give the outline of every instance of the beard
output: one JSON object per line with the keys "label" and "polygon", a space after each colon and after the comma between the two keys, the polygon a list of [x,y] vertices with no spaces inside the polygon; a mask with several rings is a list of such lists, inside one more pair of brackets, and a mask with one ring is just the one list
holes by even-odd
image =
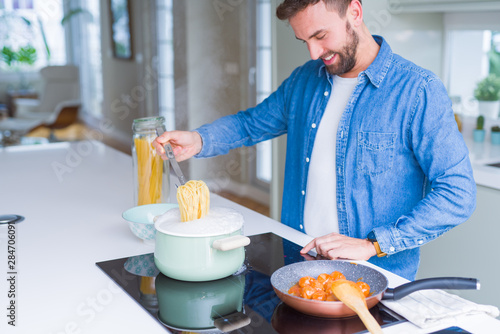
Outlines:
{"label": "beard", "polygon": [[[356,54],[359,42],[359,37],[357,33],[353,30],[349,22],[346,22],[346,30],[348,38],[348,42],[347,43],[340,52],[335,52],[339,55],[337,64],[327,65],[327,71],[332,75],[341,75],[346,73],[352,70],[356,63]],[[327,56],[333,54],[333,51],[326,55]]]}

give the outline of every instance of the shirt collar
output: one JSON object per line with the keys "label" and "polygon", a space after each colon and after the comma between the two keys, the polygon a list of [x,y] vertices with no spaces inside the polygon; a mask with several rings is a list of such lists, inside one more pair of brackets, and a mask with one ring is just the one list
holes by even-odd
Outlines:
{"label": "shirt collar", "polygon": [[[390,47],[383,37],[377,35],[373,35],[373,37],[378,44],[380,45],[380,49],[377,56],[370,66],[366,70],[361,72],[358,76],[358,78],[363,75],[366,75],[374,86],[378,88],[381,83],[385,77],[387,73],[392,60],[392,51]],[[330,76],[326,70],[326,65],[322,64],[319,69],[318,76],[325,75]]]}
{"label": "shirt collar", "polygon": [[370,66],[364,71],[360,73],[360,75],[365,74],[369,79],[374,86],[378,88],[385,77],[388,71],[393,58],[393,54],[391,49],[387,42],[381,36],[373,35],[373,37],[378,44],[380,45],[380,49],[377,56]]}

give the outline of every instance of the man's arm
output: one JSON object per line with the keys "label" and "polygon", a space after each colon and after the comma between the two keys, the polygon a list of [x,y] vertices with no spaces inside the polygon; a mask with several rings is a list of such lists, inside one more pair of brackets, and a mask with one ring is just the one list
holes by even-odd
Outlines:
{"label": "man's arm", "polygon": [[416,159],[429,181],[431,189],[427,195],[409,212],[390,225],[375,228],[373,231],[380,246],[381,250],[389,254],[420,246],[438,237],[450,229],[467,220],[475,209],[476,199],[476,187],[468,154],[468,150],[461,134],[458,130],[447,93],[439,79],[435,78],[422,86],[414,108],[408,139],[411,144]]}

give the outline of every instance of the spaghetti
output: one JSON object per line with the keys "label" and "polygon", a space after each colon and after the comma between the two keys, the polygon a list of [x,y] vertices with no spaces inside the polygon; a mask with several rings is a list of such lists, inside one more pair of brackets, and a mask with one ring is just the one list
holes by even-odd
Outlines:
{"label": "spaghetti", "polygon": [[177,189],[177,198],[181,215],[181,222],[185,222],[202,218],[208,213],[210,205],[210,194],[207,186],[202,180],[191,180]]}
{"label": "spaghetti", "polygon": [[163,166],[163,161],[159,155],[157,155],[152,143],[154,137],[144,137],[140,138],[134,138],[135,147],[137,159],[137,170],[138,192],[137,205],[153,204],[162,202],[162,188]]}

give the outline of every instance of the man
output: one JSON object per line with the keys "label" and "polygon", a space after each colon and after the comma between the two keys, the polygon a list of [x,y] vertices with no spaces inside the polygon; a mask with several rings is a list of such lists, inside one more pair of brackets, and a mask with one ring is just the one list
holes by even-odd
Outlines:
{"label": "man", "polygon": [[363,21],[363,8],[360,0],[285,0],[277,9],[277,18],[288,21],[297,39],[307,44],[312,60],[295,70],[270,97],[254,108],[215,121],[192,132],[174,131],[161,135],[155,144],[158,152],[165,153],[159,143],[171,142],[178,161],[195,156],[208,157],[227,153],[230,149],[245,145],[251,145],[287,133],[287,150],[282,216],[283,223],[316,237],[301,251],[305,253],[314,248],[320,254],[329,258],[364,259],[411,280],[415,278],[419,261],[419,247],[466,220],[475,208],[475,187],[467,149],[457,127],[446,91],[438,77],[393,53],[384,38],[371,35]]}

